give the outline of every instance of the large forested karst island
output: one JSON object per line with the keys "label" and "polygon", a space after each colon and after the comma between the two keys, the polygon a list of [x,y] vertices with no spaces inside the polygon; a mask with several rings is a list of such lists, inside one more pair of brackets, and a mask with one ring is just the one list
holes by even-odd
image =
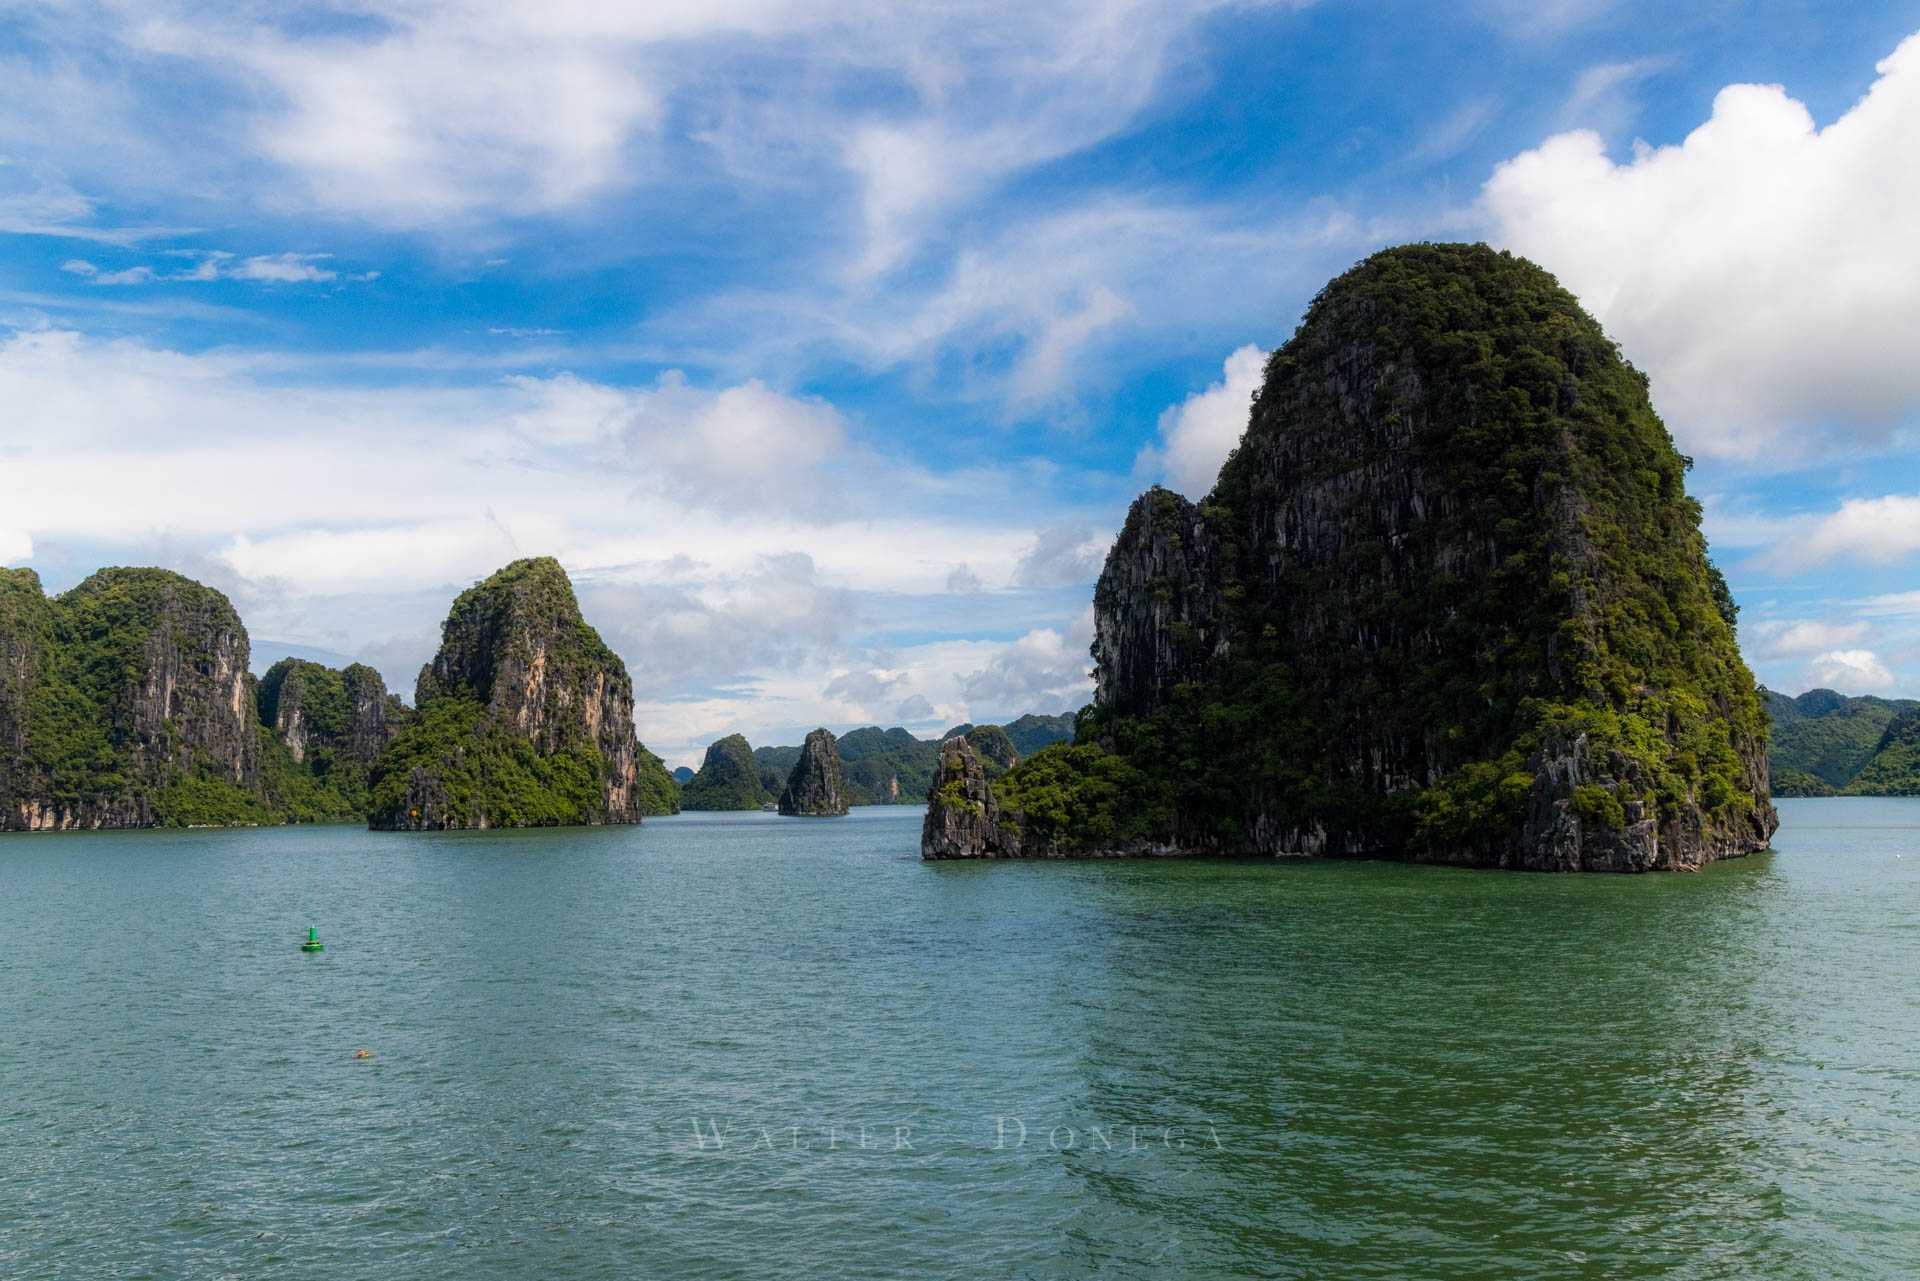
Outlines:
{"label": "large forested karst island", "polygon": [[638,822],[643,815],[674,810],[678,791],[661,761],[639,745],[632,720],[633,690],[625,665],[582,617],[570,583],[556,559],[536,558],[515,562],[457,597],[443,627],[441,648],[417,679],[414,719],[383,752],[371,778],[370,826],[380,829],[426,830]]}
{"label": "large forested karst island", "polygon": [[971,744],[946,745],[922,834],[925,857],[1231,854],[1376,857],[1510,868],[1609,871],[1691,868],[1765,847],[1778,822],[1769,800],[1766,710],[1735,645],[1733,600],[1708,559],[1681,457],[1649,400],[1647,383],[1571,296],[1538,266],[1480,245],[1414,245],[1376,254],[1330,284],[1269,363],[1244,436],[1199,504],[1157,487],[1135,501],[1095,589],[1095,703],[1081,714],[1075,745],[1042,750],[991,782]]}
{"label": "large forested karst island", "polygon": [[633,736],[631,687],[624,666],[581,618],[570,586],[557,561],[519,561],[459,597],[445,627],[440,654],[422,673],[413,710],[388,693],[378,673],[357,663],[339,671],[293,658],[277,663],[257,683],[250,673],[248,633],[223,593],[160,569],[103,569],[61,596],[48,598],[32,570],[0,570],[0,830],[55,830],[369,820],[386,827],[470,827],[630,821],[677,808],[677,790],[661,765]]}

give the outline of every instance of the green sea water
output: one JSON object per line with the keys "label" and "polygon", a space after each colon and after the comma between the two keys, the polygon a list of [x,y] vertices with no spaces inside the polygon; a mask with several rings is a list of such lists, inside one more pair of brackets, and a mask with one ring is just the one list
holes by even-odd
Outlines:
{"label": "green sea water", "polygon": [[[0,837],[0,1277],[544,1278],[1107,1277],[1908,1279],[1920,1257],[1920,801],[1785,801],[1775,852],[1686,875],[1574,877],[1341,863],[921,864],[916,810],[871,809],[837,822],[695,814],[624,829],[454,835],[371,834],[349,828]],[[327,950],[299,952],[311,924]]]}

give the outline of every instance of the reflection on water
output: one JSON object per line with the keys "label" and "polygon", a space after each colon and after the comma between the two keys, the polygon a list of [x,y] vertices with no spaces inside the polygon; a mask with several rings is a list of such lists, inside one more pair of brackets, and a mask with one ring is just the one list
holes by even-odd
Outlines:
{"label": "reflection on water", "polygon": [[[1897,1277],[1920,1252],[1920,994],[1920,802],[1787,801],[1775,853],[1684,876],[1559,877],[1336,863],[921,865],[916,811],[865,810],[842,822],[692,815],[624,830],[405,836],[325,830],[7,838],[0,854],[0,1275],[789,1276]],[[309,923],[329,945],[312,957],[294,948]]]}

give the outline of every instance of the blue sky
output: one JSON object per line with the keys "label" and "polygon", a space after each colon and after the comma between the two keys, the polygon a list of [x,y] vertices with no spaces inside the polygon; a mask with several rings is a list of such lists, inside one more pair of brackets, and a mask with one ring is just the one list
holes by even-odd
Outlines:
{"label": "blue sky", "polygon": [[1743,610],[1743,646],[1769,685],[1920,695],[1920,476],[1912,449],[1920,365],[1920,39],[1920,4],[1319,3],[799,4],[478,4],[208,5],[0,3],[0,562],[31,565],[58,591],[103,563],[165,563],[227,590],[265,655],[289,645],[366,659],[407,692],[453,592],[517,554],[556,553],[635,676],[642,738],[678,764],[724,732],[788,742],[813,725],[905,724],[920,732],[1085,701],[1090,585],[1128,500],[1153,480],[1198,494],[1241,427],[1261,353],[1284,341],[1317,288],[1370,250],[1411,239],[1483,239],[1535,257],[1579,294],[1650,377]]}

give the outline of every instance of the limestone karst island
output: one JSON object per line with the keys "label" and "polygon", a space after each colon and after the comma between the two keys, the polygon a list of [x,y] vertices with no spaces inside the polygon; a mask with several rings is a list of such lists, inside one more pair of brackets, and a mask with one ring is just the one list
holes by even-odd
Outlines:
{"label": "limestone karst island", "polygon": [[0,3],[0,1281],[136,1277],[286,1281],[1915,1281],[1920,1271],[1920,4],[1753,0],[1132,0],[510,4],[508,0]]}
{"label": "limestone karst island", "polygon": [[[1533,263],[1477,245],[1417,245],[1378,253],[1329,284],[1267,365],[1246,431],[1211,492],[1196,503],[1159,487],[1135,500],[1093,592],[1095,696],[1065,744],[1021,758],[1004,732],[958,734],[937,745],[898,735],[938,760],[924,791],[926,859],[1311,854],[1563,871],[1679,870],[1764,848],[1778,823],[1768,795],[1767,709],[1737,648],[1732,596],[1707,555],[1682,459],[1650,402],[1646,383],[1576,300]],[[107,570],[49,600],[30,569],[5,572],[4,823],[27,830],[337,820],[403,831],[631,822],[682,809],[773,809],[785,816],[845,816],[854,799],[835,734],[811,731],[782,779],[766,776],[744,736],[718,739],[684,787],[636,739],[628,669],[584,618],[560,563],[542,557],[511,563],[455,600],[406,706],[369,669],[284,660],[254,680],[245,628],[220,593],[162,570]]]}
{"label": "limestone karst island", "polygon": [[1080,717],[1076,745],[1026,760],[995,781],[964,739],[945,745],[921,843],[926,858],[1089,857],[1135,854],[1316,854],[1568,871],[1682,869],[1764,848],[1778,823],[1769,799],[1766,710],[1735,643],[1735,610],[1724,580],[1707,558],[1682,459],[1649,401],[1646,382],[1571,295],[1534,264],[1475,245],[1419,245],[1379,253],[1327,285],[1296,334],[1270,357],[1246,433],[1199,504],[1157,487],[1135,501],[1094,590],[1096,700]]}

